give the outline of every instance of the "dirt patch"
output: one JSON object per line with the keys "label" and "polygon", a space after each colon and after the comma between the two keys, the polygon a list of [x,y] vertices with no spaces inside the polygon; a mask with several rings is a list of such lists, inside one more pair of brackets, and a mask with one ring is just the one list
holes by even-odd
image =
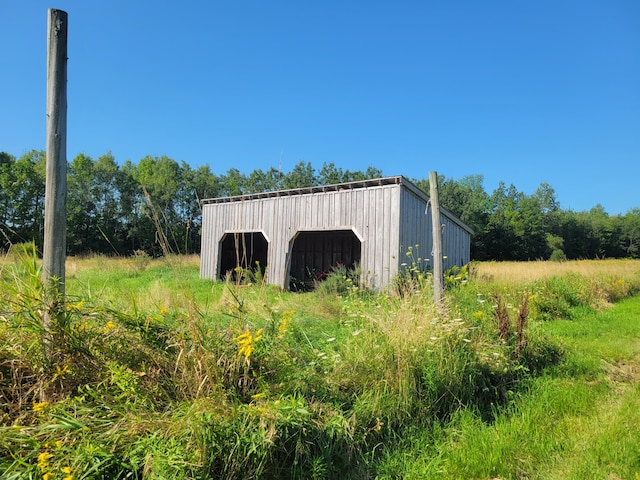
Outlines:
{"label": "dirt patch", "polygon": [[640,382],[640,357],[638,356],[630,360],[624,360],[617,362],[614,365],[603,360],[602,362],[606,373],[610,381],[620,387],[638,382]]}

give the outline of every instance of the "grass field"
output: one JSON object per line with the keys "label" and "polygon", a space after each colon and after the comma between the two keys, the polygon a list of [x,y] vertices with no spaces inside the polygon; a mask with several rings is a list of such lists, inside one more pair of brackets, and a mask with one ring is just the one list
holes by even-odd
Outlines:
{"label": "grass field", "polygon": [[444,427],[438,424],[405,439],[403,447],[391,449],[378,468],[378,478],[432,479],[441,478],[466,478],[489,479],[502,478],[559,479],[635,479],[640,477],[640,341],[640,296],[622,301],[605,313],[594,313],[570,320],[559,320],[545,325],[545,331],[556,341],[563,345],[566,353],[564,361],[537,377],[528,379],[508,404],[498,407],[491,421],[487,422],[471,409],[462,410]]}
{"label": "grass field", "polygon": [[554,262],[544,261],[522,262],[474,262],[471,269],[478,280],[496,282],[504,284],[519,283],[525,284],[556,276],[560,276],[568,274],[575,274],[593,278],[599,278],[607,276],[630,280],[636,278],[640,269],[640,260],[609,259],[589,260]]}
{"label": "grass field", "polygon": [[476,263],[466,272],[451,274],[444,312],[434,308],[430,286],[405,280],[399,293],[374,293],[361,290],[347,277],[338,273],[314,292],[294,294],[258,282],[235,284],[198,279],[198,257],[69,258],[67,262],[67,302],[50,331],[42,330],[43,311],[51,307],[39,279],[38,263],[26,252],[4,256],[0,269],[0,478],[238,478],[390,479],[395,478],[636,478],[640,473],[639,411],[640,265],[637,261]]}

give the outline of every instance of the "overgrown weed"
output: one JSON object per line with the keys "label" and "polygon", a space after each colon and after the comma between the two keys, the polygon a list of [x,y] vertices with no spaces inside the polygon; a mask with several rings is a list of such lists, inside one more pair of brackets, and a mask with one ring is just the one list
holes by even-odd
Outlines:
{"label": "overgrown weed", "polygon": [[[510,287],[485,284],[456,272],[448,286],[446,310],[435,310],[429,283],[417,281],[401,294],[367,292],[344,272],[335,272],[334,283],[305,295],[282,292],[259,281],[218,283],[197,279],[197,262],[171,255],[128,270],[126,260],[102,258],[76,259],[67,302],[64,330],[56,362],[48,371],[39,356],[39,312],[43,300],[27,271],[18,269],[7,279],[6,265],[2,282],[14,282],[0,297],[0,394],[5,407],[0,422],[0,472],[16,476],[69,475],[113,478],[366,478],[374,476],[384,444],[391,447],[416,428],[431,432],[432,443],[447,435],[432,433],[448,427],[463,432],[495,421],[495,413],[515,406],[524,386],[566,359],[563,347],[540,326],[572,315],[576,308],[595,308],[601,295],[624,295],[637,290],[635,280],[596,282],[579,275]],[[56,393],[48,402],[38,402],[41,372],[47,372],[47,387]],[[521,474],[506,465],[495,470]],[[110,261],[125,268],[109,268]],[[27,297],[27,306],[16,302]],[[458,471],[447,462],[447,471]]]}

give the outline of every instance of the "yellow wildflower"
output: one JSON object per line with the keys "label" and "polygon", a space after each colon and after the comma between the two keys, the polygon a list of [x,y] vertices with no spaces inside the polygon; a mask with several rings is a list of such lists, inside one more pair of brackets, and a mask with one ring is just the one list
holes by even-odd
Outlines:
{"label": "yellow wildflower", "polygon": [[54,473],[48,472],[43,475],[43,480],[50,480],[54,478],[55,477]]}
{"label": "yellow wildflower", "polygon": [[59,365],[56,365],[56,371],[54,374],[54,378],[62,378],[71,371],[69,365],[65,365],[62,369]]}
{"label": "yellow wildflower", "polygon": [[263,328],[257,330],[255,336],[247,326],[245,332],[233,339],[238,345],[238,354],[245,357],[247,359],[249,359],[255,349],[255,344],[262,339]]}
{"label": "yellow wildflower", "polygon": [[288,330],[288,326],[293,317],[294,313],[296,313],[292,310],[290,310],[282,313],[281,323],[280,324],[278,330],[278,336],[279,338],[283,338],[283,337]]}
{"label": "yellow wildflower", "polygon": [[160,313],[163,317],[164,316],[166,315],[168,311],[167,307],[163,305],[160,309]]}
{"label": "yellow wildflower", "polygon": [[251,331],[247,328],[245,332],[234,339],[238,345],[238,354],[243,355],[248,359],[251,355],[255,347],[253,345],[253,335]]}
{"label": "yellow wildflower", "polygon": [[113,321],[109,320],[105,325],[104,328],[104,332],[109,331],[115,328],[116,326],[116,325]]}
{"label": "yellow wildflower", "polygon": [[54,455],[48,452],[43,452],[38,455],[38,457],[37,466],[41,472],[43,472],[50,466],[49,459]]}
{"label": "yellow wildflower", "polygon": [[44,410],[49,404],[50,403],[45,401],[43,402],[33,402],[33,411],[35,412],[39,412]]}
{"label": "yellow wildflower", "polygon": [[71,304],[67,305],[67,310],[70,312],[76,312],[80,311],[84,304],[84,300],[80,300],[80,301],[74,304]]}

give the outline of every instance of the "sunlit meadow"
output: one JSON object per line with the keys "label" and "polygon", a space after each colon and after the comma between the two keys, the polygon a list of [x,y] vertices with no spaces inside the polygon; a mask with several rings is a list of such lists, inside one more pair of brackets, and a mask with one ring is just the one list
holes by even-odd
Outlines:
{"label": "sunlit meadow", "polygon": [[[197,256],[153,259],[141,254],[128,258],[69,258],[67,262],[67,297],[63,314],[49,333],[42,330],[42,312],[47,308],[39,278],[39,263],[28,250],[16,250],[2,257],[0,307],[0,468],[2,478],[266,478],[460,478],[466,468],[472,478],[532,476],[542,462],[550,470],[555,464],[533,446],[550,442],[561,424],[580,420],[564,416],[560,394],[553,424],[543,421],[545,408],[534,400],[548,391],[548,378],[558,391],[569,396],[567,382],[579,382],[584,374],[593,383],[595,395],[581,407],[585,412],[608,394],[609,384],[600,380],[601,363],[579,353],[580,347],[561,326],[587,317],[612,311],[612,305],[640,290],[639,263],[633,261],[498,263],[474,263],[469,268],[448,272],[444,308],[435,308],[428,277],[409,274],[388,291],[375,293],[359,287],[357,279],[340,270],[315,291],[303,294],[284,292],[248,275],[233,283],[199,279]],[[503,449],[520,461],[492,462],[491,470],[477,466],[489,455],[493,428],[520,423],[525,440],[505,434]],[[619,410],[628,413],[636,401],[631,397]],[[54,350],[50,354],[42,336],[50,336]],[[602,434],[611,436],[617,427],[614,421]],[[635,467],[623,462],[618,471],[629,472]],[[622,351],[612,344],[601,351]],[[608,359],[615,368],[620,359]]]}

